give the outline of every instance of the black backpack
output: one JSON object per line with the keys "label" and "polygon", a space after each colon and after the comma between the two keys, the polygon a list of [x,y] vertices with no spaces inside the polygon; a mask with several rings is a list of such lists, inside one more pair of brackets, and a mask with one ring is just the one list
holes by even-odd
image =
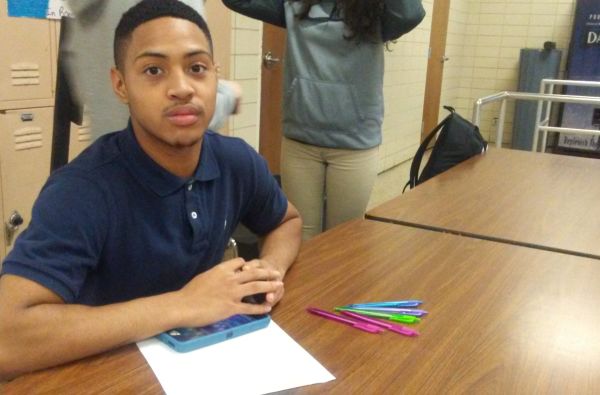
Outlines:
{"label": "black backpack", "polygon": [[[412,162],[410,172],[410,177],[404,189],[409,185],[411,189],[419,184],[447,170],[453,166],[475,155],[485,152],[488,145],[481,135],[478,127],[462,117],[455,112],[454,108],[447,106],[443,107],[451,112],[445,119],[436,126],[424,140],[419,147]],[[427,147],[432,139],[439,130],[439,135],[434,145],[428,161],[420,175],[419,171],[422,159]]]}

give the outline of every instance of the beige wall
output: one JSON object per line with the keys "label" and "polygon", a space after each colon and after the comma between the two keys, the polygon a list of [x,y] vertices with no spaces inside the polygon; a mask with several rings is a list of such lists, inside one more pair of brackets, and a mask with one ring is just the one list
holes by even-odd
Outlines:
{"label": "beige wall", "polygon": [[[542,48],[544,41],[556,41],[558,49],[563,49],[561,71],[562,77],[570,39],[572,22],[576,0],[451,0],[451,6],[447,47],[447,56],[451,59],[445,65],[442,103],[453,105],[461,113],[470,119],[474,101],[478,98],[502,91],[509,90],[515,91],[518,87],[519,53],[521,48]],[[494,142],[495,119],[498,115],[499,105],[492,105],[482,111],[481,128],[485,138]],[[507,106],[506,129],[503,142],[510,143],[514,108],[514,101]]]}
{"label": "beige wall", "polygon": [[260,95],[261,60],[262,46],[262,23],[235,13],[231,13],[233,31],[231,44],[232,52],[231,58],[232,78],[241,85],[243,92],[242,106],[239,114],[231,118],[230,127],[230,133],[245,140],[257,150],[259,146]]}
{"label": "beige wall", "polygon": [[399,39],[396,43],[390,46],[391,52],[386,52],[386,59],[384,81],[385,115],[383,127],[383,143],[380,149],[380,163],[379,170],[383,171],[400,163],[412,157],[419,145],[422,125],[422,113],[426,76],[432,8],[432,0],[425,0],[423,3],[427,13],[425,20],[415,29]]}

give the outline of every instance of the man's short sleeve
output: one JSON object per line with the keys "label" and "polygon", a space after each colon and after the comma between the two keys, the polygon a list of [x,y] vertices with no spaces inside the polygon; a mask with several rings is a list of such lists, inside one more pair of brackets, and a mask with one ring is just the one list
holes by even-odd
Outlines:
{"label": "man's short sleeve", "polygon": [[251,189],[254,193],[250,197],[250,200],[246,214],[242,219],[242,223],[256,234],[263,235],[275,229],[281,222],[287,210],[288,201],[274,176],[271,173],[265,160],[248,145],[251,159],[251,174],[254,182]]}
{"label": "man's short sleeve", "polygon": [[89,271],[94,269],[98,262],[103,243],[106,237],[109,221],[106,201],[97,185],[83,178],[65,175],[57,177],[51,177],[40,193],[33,207],[31,221],[26,230],[18,237],[12,250],[4,262],[1,274],[11,274],[21,276],[36,282],[56,293],[66,302],[72,302],[76,299]]}

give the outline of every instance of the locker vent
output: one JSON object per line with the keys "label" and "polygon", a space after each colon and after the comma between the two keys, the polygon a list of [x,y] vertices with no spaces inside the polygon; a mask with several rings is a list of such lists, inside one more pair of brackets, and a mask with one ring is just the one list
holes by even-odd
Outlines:
{"label": "locker vent", "polygon": [[30,149],[37,148],[41,147],[43,142],[42,131],[42,127],[26,127],[18,129],[14,132],[15,142],[15,150],[25,150]]}
{"label": "locker vent", "polygon": [[77,141],[82,142],[87,142],[91,141],[91,131],[89,126],[85,126],[78,127],[77,140]]}
{"label": "locker vent", "polygon": [[13,86],[40,85],[40,74],[39,65],[32,63],[19,63],[11,65],[11,82]]}

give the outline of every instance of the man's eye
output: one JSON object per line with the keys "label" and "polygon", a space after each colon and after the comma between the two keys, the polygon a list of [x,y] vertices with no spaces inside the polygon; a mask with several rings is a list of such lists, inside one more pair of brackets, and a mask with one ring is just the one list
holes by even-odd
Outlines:
{"label": "man's eye", "polygon": [[192,65],[190,69],[191,69],[192,73],[202,73],[206,71],[207,69],[204,65],[200,64],[196,64]]}
{"label": "man's eye", "polygon": [[162,71],[159,67],[153,66],[149,67],[147,67],[144,71],[144,73],[149,75],[154,76],[158,75],[162,73]]}

